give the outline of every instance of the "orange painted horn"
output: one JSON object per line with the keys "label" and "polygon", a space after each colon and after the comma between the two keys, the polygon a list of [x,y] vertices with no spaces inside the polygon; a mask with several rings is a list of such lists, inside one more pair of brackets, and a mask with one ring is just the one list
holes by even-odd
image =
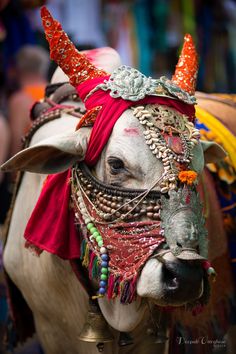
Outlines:
{"label": "orange painted horn", "polygon": [[184,38],[184,42],[182,50],[179,59],[178,63],[177,63],[175,72],[172,78],[172,82],[173,82],[182,89],[186,91],[191,95],[194,95],[195,91],[197,77],[198,67],[198,58],[196,50],[194,44],[193,40],[190,34],[186,34]]}
{"label": "orange painted horn", "polygon": [[61,25],[58,21],[53,18],[47,8],[45,6],[41,8],[41,16],[43,25],[50,49],[50,56],[61,68],[69,78],[72,85],[76,87],[81,83],[89,79],[106,76],[108,75],[106,72],[95,67],[86,56],[78,51],[73,44],[69,39],[67,35],[63,30]]}

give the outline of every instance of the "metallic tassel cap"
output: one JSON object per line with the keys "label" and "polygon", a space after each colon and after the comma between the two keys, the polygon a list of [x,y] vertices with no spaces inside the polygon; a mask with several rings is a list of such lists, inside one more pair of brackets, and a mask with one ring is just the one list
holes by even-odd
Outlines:
{"label": "metallic tassel cap", "polygon": [[194,95],[195,91],[196,83],[198,68],[198,59],[196,50],[194,44],[193,40],[190,34],[186,34],[184,38],[184,42],[182,50],[179,59],[178,63],[177,63],[175,72],[172,78],[172,82],[174,82],[177,86],[186,91],[191,95]]}
{"label": "metallic tassel cap", "polygon": [[76,87],[83,82],[90,79],[107,76],[108,75],[105,71],[97,69],[90,61],[85,55],[80,53],[69,39],[67,35],[62,29],[61,25],[58,21],[54,20],[47,8],[44,6],[41,10],[41,17],[47,40],[48,40],[50,49],[50,56],[61,68],[69,78],[72,85]]}

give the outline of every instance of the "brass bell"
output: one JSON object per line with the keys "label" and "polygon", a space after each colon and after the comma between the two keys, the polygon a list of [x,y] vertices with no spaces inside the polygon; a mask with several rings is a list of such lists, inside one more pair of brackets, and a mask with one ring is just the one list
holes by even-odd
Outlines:
{"label": "brass bell", "polygon": [[90,307],[87,316],[86,321],[81,332],[79,336],[79,340],[87,342],[96,342],[101,343],[112,342],[114,338],[109,328],[107,323],[104,318],[97,304],[95,303],[90,303]]}

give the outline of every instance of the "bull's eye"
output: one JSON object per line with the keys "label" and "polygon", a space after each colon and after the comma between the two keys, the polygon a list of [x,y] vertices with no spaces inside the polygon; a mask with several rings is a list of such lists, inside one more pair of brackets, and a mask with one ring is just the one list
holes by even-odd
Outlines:
{"label": "bull's eye", "polygon": [[121,173],[124,169],[124,163],[121,159],[114,157],[110,156],[112,157],[107,158],[109,159],[107,160],[110,167],[110,171],[112,174],[116,174]]}

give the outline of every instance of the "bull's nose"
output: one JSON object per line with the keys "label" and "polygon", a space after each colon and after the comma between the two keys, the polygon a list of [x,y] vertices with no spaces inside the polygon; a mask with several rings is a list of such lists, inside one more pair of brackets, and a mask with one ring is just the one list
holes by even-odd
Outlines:
{"label": "bull's nose", "polygon": [[163,281],[165,285],[166,291],[166,296],[171,297],[172,292],[175,297],[179,298],[183,300],[191,299],[193,300],[198,298],[201,294],[203,290],[202,285],[203,274],[203,270],[199,261],[193,261],[191,262],[183,260],[180,260],[175,257],[170,261],[165,260],[163,264]]}
{"label": "bull's nose", "polygon": [[157,305],[164,306],[181,306],[187,303],[192,302],[199,298],[202,294],[204,289],[203,281],[204,273],[199,260],[194,260],[188,261],[179,259],[172,254],[170,250],[166,253],[164,252],[158,255],[154,255],[153,258],[148,261],[142,271],[137,286],[137,294],[142,297],[147,297],[154,300]]}
{"label": "bull's nose", "polygon": [[165,270],[166,268],[170,274],[171,274],[178,278],[176,279],[183,278],[191,282],[192,281],[197,281],[203,278],[203,271],[202,269],[200,260],[198,258],[190,260],[185,260],[178,256],[174,256],[171,252],[169,252],[162,256],[162,262],[164,266]]}

